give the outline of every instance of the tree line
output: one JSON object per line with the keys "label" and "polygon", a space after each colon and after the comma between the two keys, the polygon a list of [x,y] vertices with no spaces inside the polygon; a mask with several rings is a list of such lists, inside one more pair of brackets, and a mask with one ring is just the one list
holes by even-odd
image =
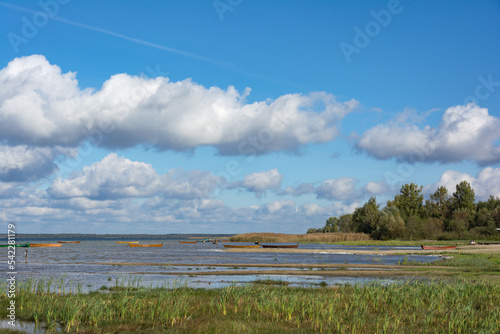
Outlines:
{"label": "tree line", "polygon": [[456,185],[456,191],[450,196],[446,187],[441,186],[425,202],[422,193],[423,187],[412,183],[403,185],[393,200],[388,200],[386,205],[382,210],[373,196],[361,207],[356,208],[352,214],[347,214],[337,217],[330,217],[323,228],[310,228],[306,233],[356,232],[369,234],[372,238],[380,240],[404,238],[415,239],[437,239],[441,240],[464,239],[500,239],[498,228],[500,228],[500,198],[491,196],[485,201],[475,202],[475,193],[468,181],[463,181]]}

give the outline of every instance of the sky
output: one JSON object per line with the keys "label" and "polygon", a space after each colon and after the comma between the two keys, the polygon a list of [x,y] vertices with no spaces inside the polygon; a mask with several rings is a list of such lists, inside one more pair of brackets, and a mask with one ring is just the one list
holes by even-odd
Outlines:
{"label": "sky", "polygon": [[321,227],[329,217],[351,213],[374,195],[383,208],[407,182],[421,185],[426,198],[442,185],[452,194],[461,180],[470,182],[478,200],[500,195],[500,1],[309,1],[301,0],[251,1],[247,0],[103,1],[52,0],[18,1],[0,0],[0,222],[15,222],[19,233],[237,233],[254,232],[305,233],[309,227]]}

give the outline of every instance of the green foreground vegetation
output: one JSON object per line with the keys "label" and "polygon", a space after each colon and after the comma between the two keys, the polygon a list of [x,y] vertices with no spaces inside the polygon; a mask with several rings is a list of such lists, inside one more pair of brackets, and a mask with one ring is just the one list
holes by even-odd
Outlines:
{"label": "green foreground vegetation", "polygon": [[[194,289],[186,287],[162,288],[141,288],[137,286],[124,287],[113,292],[69,293],[59,294],[56,282],[36,281],[21,283],[18,288],[16,302],[16,315],[18,319],[46,324],[48,330],[54,332],[59,328],[64,332],[99,333],[159,333],[163,332],[196,333],[277,333],[281,332],[372,333],[413,332],[493,333],[500,331],[500,285],[482,281],[471,281],[459,279],[452,282],[438,281],[416,281],[386,285],[344,286],[316,288],[294,288],[270,284],[249,285],[242,287],[231,286],[223,289]],[[0,298],[1,304],[1,316],[6,319],[7,296],[3,294]]]}

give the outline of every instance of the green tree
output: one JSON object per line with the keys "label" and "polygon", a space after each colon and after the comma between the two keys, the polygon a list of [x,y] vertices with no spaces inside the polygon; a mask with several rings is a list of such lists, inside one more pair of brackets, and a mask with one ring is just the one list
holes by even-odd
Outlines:
{"label": "green tree", "polygon": [[466,208],[462,208],[454,211],[453,216],[448,225],[451,232],[456,232],[461,239],[462,235],[469,229],[470,223],[473,218],[472,212]]}
{"label": "green tree", "polygon": [[350,214],[346,214],[341,216],[340,217],[338,222],[339,226],[339,231],[348,233],[349,232],[353,232],[352,216],[354,215]]}
{"label": "green tree", "polygon": [[475,206],[475,195],[474,191],[471,186],[467,181],[463,181],[456,185],[456,190],[453,194],[452,203],[453,201],[453,211],[461,209],[466,209],[474,212]]}
{"label": "green tree", "polygon": [[324,231],[325,233],[338,232],[338,222],[339,218],[335,217],[330,217],[326,222],[324,229]]}
{"label": "green tree", "polygon": [[371,236],[376,239],[382,240],[398,238],[402,238],[405,234],[406,230],[403,218],[401,218],[399,210],[395,207],[385,207],[383,210],[379,211],[379,218],[373,223]]}
{"label": "green tree", "polygon": [[427,212],[427,216],[431,218],[437,218],[443,221],[450,216],[451,212],[451,200],[446,187],[440,186],[434,193],[430,195],[430,200],[426,200],[425,208]]}
{"label": "green tree", "polygon": [[417,185],[413,183],[402,185],[400,190],[400,194],[396,195],[393,201],[388,201],[388,206],[394,206],[399,209],[402,217],[405,221],[412,216],[421,216],[423,213],[423,201],[424,197],[421,193],[423,187]]}
{"label": "green tree", "polygon": [[359,208],[356,208],[353,214],[352,219],[353,224],[355,232],[360,232],[364,233],[371,234],[374,225],[376,225],[378,218],[378,214],[379,210],[378,209],[380,205],[376,203],[376,197],[370,197],[369,202],[365,203],[363,207]]}

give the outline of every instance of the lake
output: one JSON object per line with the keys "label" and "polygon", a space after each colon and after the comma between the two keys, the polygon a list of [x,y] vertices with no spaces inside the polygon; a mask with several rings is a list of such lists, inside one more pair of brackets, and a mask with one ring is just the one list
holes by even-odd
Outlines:
{"label": "lake", "polygon": [[[383,279],[368,277],[333,277],[324,275],[313,265],[332,264],[348,264],[359,270],[372,270],[362,265],[394,265],[405,260],[425,263],[438,260],[440,257],[425,255],[359,255],[346,252],[329,254],[325,253],[336,249],[349,250],[384,250],[388,249],[407,250],[417,250],[421,247],[406,247],[386,246],[382,247],[311,244],[300,244],[299,249],[310,249],[316,252],[303,254],[266,252],[227,252],[220,243],[200,242],[193,244],[179,244],[180,240],[191,240],[204,239],[217,236],[198,235],[56,235],[18,235],[16,240],[17,244],[26,242],[37,243],[55,243],[59,240],[81,240],[80,244],[64,244],[58,248],[16,248],[16,280],[20,281],[28,279],[51,278],[62,279],[66,285],[80,286],[83,291],[97,290],[103,286],[109,287],[130,282],[146,286],[164,286],[185,285],[195,288],[218,288],[233,284],[238,285],[259,279],[283,280],[297,286],[312,286],[324,282],[329,285],[363,283],[375,281],[386,284],[400,279]],[[142,244],[163,243],[163,247],[153,248],[134,248],[124,244],[117,244],[116,241],[138,241]],[[279,270],[288,271],[287,276],[276,273],[277,268],[269,267],[280,264]],[[0,248],[0,254],[7,261],[7,248]],[[7,278],[8,267],[5,260],[5,267],[2,273]],[[25,253],[27,249],[28,260],[25,264]],[[303,268],[297,268],[296,264],[303,264]],[[266,271],[274,272],[266,275]]]}

